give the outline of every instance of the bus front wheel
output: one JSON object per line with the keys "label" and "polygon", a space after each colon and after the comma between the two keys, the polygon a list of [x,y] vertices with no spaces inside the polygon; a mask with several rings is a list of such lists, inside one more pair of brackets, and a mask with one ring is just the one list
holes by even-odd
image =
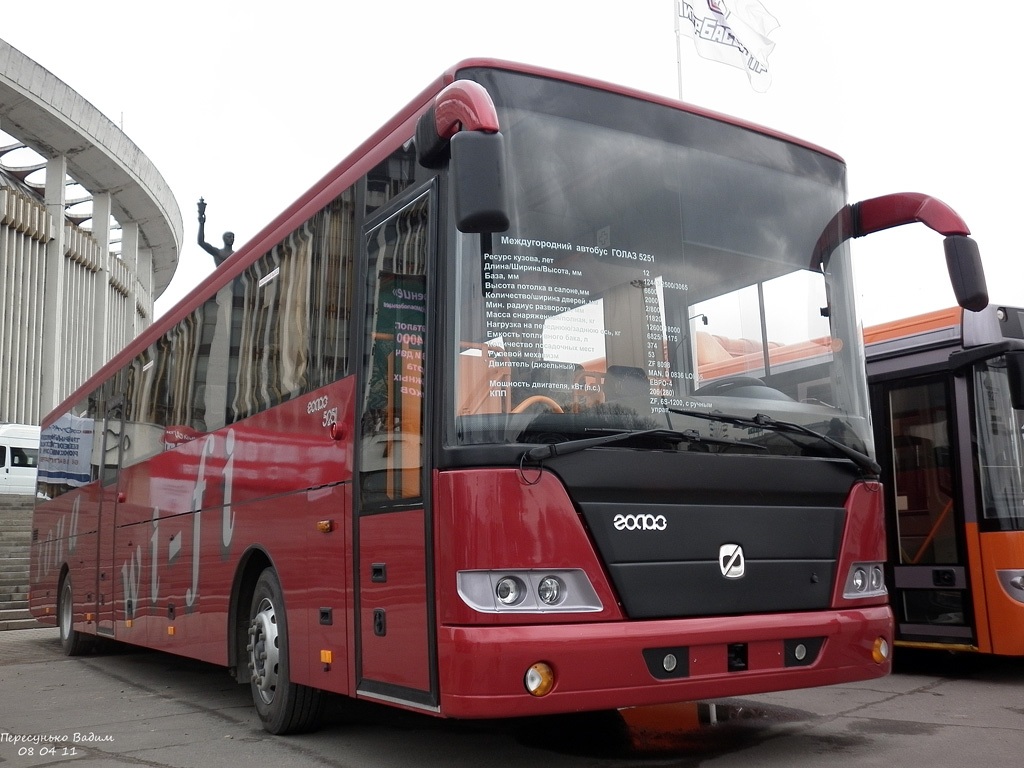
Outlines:
{"label": "bus front wheel", "polygon": [[57,613],[59,633],[63,653],[68,656],[76,656],[85,653],[89,648],[89,642],[82,634],[74,629],[74,596],[71,575],[66,573],[61,583],[58,598],[58,609]]}
{"label": "bus front wheel", "polygon": [[255,707],[265,729],[272,734],[296,733],[311,730],[317,726],[322,712],[324,697],[322,691],[291,682],[289,672],[287,623],[282,588],[273,569],[267,568],[260,575],[255,586],[249,614],[247,650],[251,690]]}

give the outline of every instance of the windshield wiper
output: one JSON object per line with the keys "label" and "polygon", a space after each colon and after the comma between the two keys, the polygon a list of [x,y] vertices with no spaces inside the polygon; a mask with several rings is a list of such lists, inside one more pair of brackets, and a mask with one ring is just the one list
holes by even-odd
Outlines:
{"label": "windshield wiper", "polygon": [[880,465],[869,456],[828,436],[797,423],[777,420],[765,414],[758,413],[753,417],[744,417],[716,412],[705,412],[668,408],[672,413],[726,423],[742,427],[766,429],[781,432],[799,433],[819,440],[834,448],[865,472],[878,477],[881,471]]}
{"label": "windshield wiper", "polygon": [[591,447],[646,436],[658,436],[679,441],[743,447],[767,451],[765,447],[747,441],[724,438],[704,437],[696,430],[679,431],[665,428],[655,428],[643,430],[626,430],[590,438],[584,438],[558,443],[547,444],[524,452],[524,459],[538,461],[555,456],[581,451]]}

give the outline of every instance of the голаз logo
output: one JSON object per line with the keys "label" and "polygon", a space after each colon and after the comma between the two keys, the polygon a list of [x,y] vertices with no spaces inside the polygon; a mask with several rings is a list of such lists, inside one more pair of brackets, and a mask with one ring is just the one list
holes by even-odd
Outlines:
{"label": "\u0433\u043e\u043b\u0430\u0437 logo", "polygon": [[742,548],[739,544],[729,543],[720,546],[719,555],[719,563],[721,572],[724,577],[728,579],[738,579],[744,576],[745,570],[745,558]]}
{"label": "\u0433\u043e\u043b\u0430\u0437 logo", "polygon": [[635,531],[636,530],[647,530],[664,531],[667,527],[667,518],[663,515],[641,514],[632,514],[628,515],[618,514],[613,519],[613,525],[615,529],[620,531],[625,530]]}

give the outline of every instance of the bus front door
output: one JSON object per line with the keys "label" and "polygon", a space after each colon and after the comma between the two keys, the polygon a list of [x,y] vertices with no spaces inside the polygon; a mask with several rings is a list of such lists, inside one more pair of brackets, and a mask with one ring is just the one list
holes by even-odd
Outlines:
{"label": "bus front door", "polygon": [[967,566],[962,511],[955,502],[959,489],[955,477],[956,456],[951,439],[954,415],[948,378],[934,378],[893,385],[884,391],[886,423],[882,424],[883,434],[888,433],[891,462],[886,471],[888,529],[891,601],[896,621],[896,644],[972,649],[977,647]]}
{"label": "bus front door", "polygon": [[357,483],[355,508],[356,668],[358,695],[433,711],[438,708],[433,598],[431,515],[427,469],[425,402],[429,402],[425,362],[427,331],[427,267],[431,238],[431,190],[411,194],[382,210],[364,227],[362,240],[367,271],[363,366],[360,375],[362,394],[357,424]]}
{"label": "bus front door", "polygon": [[110,637],[115,635],[115,609],[117,582],[114,565],[117,506],[119,502],[119,470],[121,454],[125,437],[121,404],[116,404],[107,411],[103,424],[103,434],[100,442],[101,452],[99,471],[100,488],[98,525],[96,603],[97,629],[98,634]]}

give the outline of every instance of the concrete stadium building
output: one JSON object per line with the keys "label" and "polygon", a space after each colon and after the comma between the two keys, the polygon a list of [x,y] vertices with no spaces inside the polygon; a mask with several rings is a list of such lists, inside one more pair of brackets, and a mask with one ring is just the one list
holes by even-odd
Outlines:
{"label": "concrete stadium building", "polygon": [[79,94],[34,61],[0,39],[0,421],[35,424],[153,321],[154,302],[168,286],[177,267],[183,232],[182,214],[166,182],[146,156],[120,129]]}

